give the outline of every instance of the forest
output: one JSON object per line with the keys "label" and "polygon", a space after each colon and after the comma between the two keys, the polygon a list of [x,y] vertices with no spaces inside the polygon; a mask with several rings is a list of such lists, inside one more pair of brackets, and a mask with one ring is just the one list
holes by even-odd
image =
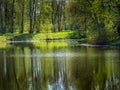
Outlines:
{"label": "forest", "polygon": [[99,44],[108,44],[115,41],[120,44],[120,1],[118,0],[0,0],[0,36],[10,33],[11,35],[15,33],[19,33],[21,35],[25,33],[31,34],[36,33],[46,33],[53,32],[51,33],[67,31],[72,33],[69,34],[69,38],[74,39],[85,39],[86,43]]}
{"label": "forest", "polygon": [[0,90],[120,90],[120,0],[0,0]]}

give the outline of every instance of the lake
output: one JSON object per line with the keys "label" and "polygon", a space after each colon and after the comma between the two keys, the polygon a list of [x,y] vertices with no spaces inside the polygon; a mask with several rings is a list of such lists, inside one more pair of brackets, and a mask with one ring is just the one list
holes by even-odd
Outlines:
{"label": "lake", "polygon": [[41,41],[37,42],[0,42],[0,90],[120,90],[120,50],[119,48],[107,47],[96,47],[82,46],[77,43],[73,41],[55,41],[53,42],[49,41]]}

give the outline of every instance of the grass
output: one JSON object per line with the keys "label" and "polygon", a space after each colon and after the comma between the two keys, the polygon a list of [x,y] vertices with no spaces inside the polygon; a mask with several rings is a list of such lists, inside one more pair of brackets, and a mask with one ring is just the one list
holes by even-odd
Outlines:
{"label": "grass", "polygon": [[4,42],[7,41],[16,36],[20,34],[17,33],[8,33],[4,34],[0,34],[0,42]]}
{"label": "grass", "polygon": [[0,41],[6,41],[7,39],[8,38],[4,36],[0,36]]}
{"label": "grass", "polygon": [[[52,48],[57,47],[55,46],[59,47],[63,46],[67,46],[67,44],[66,43],[61,41],[62,42],[57,41],[57,40],[62,40],[67,39],[68,35],[72,33],[72,31],[64,31],[60,32],[56,32],[52,33],[53,32],[45,33],[41,32],[43,33],[34,33],[30,34],[26,33],[21,34],[17,33],[12,33],[14,34],[8,33],[4,34],[0,34],[0,48],[4,48],[9,46],[7,46],[8,44],[6,42],[11,40],[16,41],[34,41],[33,44],[34,46],[39,47],[46,47],[44,46],[48,45]],[[41,42],[43,43],[39,42],[35,42],[37,41],[41,41],[39,40],[49,40],[47,41],[52,40],[56,40],[56,41],[57,42],[52,43],[54,42]]]}
{"label": "grass", "polygon": [[73,32],[70,31],[65,31],[63,32],[48,33],[45,33],[35,34],[32,40],[55,40],[62,39],[66,39],[69,34]]}
{"label": "grass", "polygon": [[0,42],[5,41],[13,40],[16,41],[28,41],[43,40],[52,40],[65,39],[69,36],[68,35],[72,33],[72,31],[60,31],[62,32],[57,32],[51,33],[53,32],[45,33],[33,33],[31,34],[25,33],[21,34],[17,33],[10,34],[12,33],[8,33],[1,35],[0,36]]}
{"label": "grass", "polygon": [[[70,38],[74,36],[74,32],[72,31],[62,31],[60,32],[53,32],[55,33],[51,32],[45,33],[44,32],[40,33],[34,33],[30,34],[25,32],[26,33],[21,34],[17,33],[18,32],[11,34],[12,33],[0,34],[0,41],[1,45],[0,46],[6,46],[6,45],[1,43],[12,40],[15,41],[32,41],[47,40],[55,40],[68,39],[72,39]],[[120,38],[110,43],[110,45],[115,46],[120,46]],[[87,43],[88,40],[85,38],[81,38],[83,39],[78,39],[78,42],[81,43]]]}

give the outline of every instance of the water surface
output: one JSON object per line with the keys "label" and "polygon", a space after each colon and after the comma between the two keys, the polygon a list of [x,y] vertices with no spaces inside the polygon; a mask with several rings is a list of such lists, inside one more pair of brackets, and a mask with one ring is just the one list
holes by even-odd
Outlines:
{"label": "water surface", "polygon": [[5,46],[2,42],[2,47],[0,47],[0,90],[120,90],[120,49],[116,48],[98,47],[91,47],[75,45],[71,45],[71,43],[63,41],[49,42],[42,41],[38,42],[28,43],[23,42],[11,43],[5,43]]}

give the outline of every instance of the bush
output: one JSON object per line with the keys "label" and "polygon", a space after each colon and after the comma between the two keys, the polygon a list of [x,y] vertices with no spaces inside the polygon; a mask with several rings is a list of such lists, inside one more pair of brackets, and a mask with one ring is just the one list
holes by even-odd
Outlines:
{"label": "bush", "polygon": [[81,34],[78,32],[74,32],[70,34],[69,34],[67,38],[74,39],[78,39],[85,38],[85,35]]}

